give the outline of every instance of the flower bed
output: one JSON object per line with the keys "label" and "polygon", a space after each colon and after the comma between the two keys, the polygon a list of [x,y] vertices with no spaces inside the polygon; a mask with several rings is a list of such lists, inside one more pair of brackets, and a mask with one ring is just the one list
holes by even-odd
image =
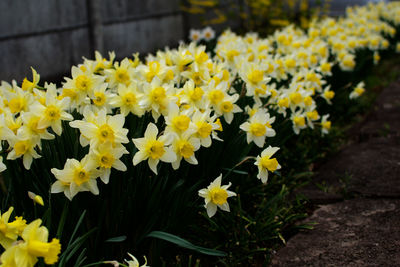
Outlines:
{"label": "flower bed", "polygon": [[[4,210],[13,205],[17,218],[10,217],[13,207],[2,215],[0,221],[0,243],[5,250],[0,259],[3,265],[32,266],[37,262],[67,266],[100,260],[122,259],[127,252],[150,256],[152,264],[158,265],[161,257],[167,261],[180,250],[166,248],[167,244],[160,239],[211,257],[220,256],[222,260],[235,258],[222,242],[235,243],[250,255],[261,253],[258,259],[265,262],[267,247],[275,240],[282,240],[285,227],[304,215],[297,211],[302,203],[288,204],[286,196],[299,182],[293,173],[302,163],[300,158],[293,159],[297,149],[306,147],[305,137],[327,136],[332,126],[330,119],[345,109],[365,91],[361,72],[373,63],[378,64],[381,52],[394,50],[400,7],[398,3],[380,4],[348,9],[346,18],[315,20],[305,32],[291,25],[264,39],[253,32],[241,37],[227,30],[219,37],[214,51],[206,51],[205,46],[194,43],[160,51],[141,62],[137,54],[116,62],[114,52],[105,58],[97,52],[94,60],[84,59],[84,63],[72,67],[71,74],[60,87],[46,83],[40,85],[40,76],[32,69],[33,80],[24,79],[23,84],[2,82],[0,126],[4,160],[1,165],[3,192],[0,198]],[[56,238],[48,242],[49,231]],[[187,237],[192,243],[179,237]]]}

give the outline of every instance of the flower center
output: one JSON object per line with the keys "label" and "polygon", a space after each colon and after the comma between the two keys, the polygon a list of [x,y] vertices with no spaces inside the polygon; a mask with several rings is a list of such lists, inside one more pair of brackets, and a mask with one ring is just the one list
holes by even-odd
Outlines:
{"label": "flower center", "polygon": [[44,133],[46,129],[44,128],[42,129],[38,129],[38,123],[40,118],[38,117],[33,117],[35,118],[31,118],[28,124],[29,129],[33,132],[37,134]]}
{"label": "flower center", "polygon": [[324,92],[324,96],[328,99],[332,99],[334,97],[335,93],[332,91],[328,91],[330,90]]}
{"label": "flower center", "polygon": [[25,100],[22,98],[18,97],[10,100],[9,105],[10,111],[13,113],[17,113],[21,111],[25,108]]}
{"label": "flower center", "polygon": [[205,138],[209,136],[210,135],[212,130],[212,126],[209,123],[205,122],[199,122],[197,123],[198,129],[197,133],[199,134],[201,138]]}
{"label": "flower center", "polygon": [[210,194],[211,202],[218,205],[222,205],[226,203],[227,202],[228,194],[225,189],[219,188],[213,188],[210,190]]}
{"label": "flower center", "polygon": [[314,111],[307,112],[307,114],[306,114],[309,119],[312,120],[317,120],[318,118],[318,113],[315,109]]}
{"label": "flower center", "polygon": [[97,92],[94,94],[95,98],[94,97],[93,101],[96,106],[103,106],[105,104],[106,100],[105,94],[101,92]]}
{"label": "flower center", "polygon": [[311,106],[312,104],[312,98],[309,96],[308,96],[304,98],[304,104],[307,106]]}
{"label": "flower center", "polygon": [[355,65],[355,61],[351,58],[345,58],[343,61],[344,66],[351,68],[353,68]]}
{"label": "flower center", "polygon": [[150,96],[153,102],[160,104],[162,103],[162,102],[166,97],[166,92],[164,88],[162,87],[155,87],[151,92]]}
{"label": "flower center", "polygon": [[75,83],[75,85],[78,90],[86,92],[86,91],[92,87],[92,81],[85,75],[80,75],[76,78]]}
{"label": "flower center", "polygon": [[331,127],[331,121],[325,121],[327,122],[322,122],[322,127],[325,129],[329,130]]}
{"label": "flower center", "polygon": [[326,63],[328,62],[324,63],[321,65],[321,71],[324,72],[329,72],[331,71],[331,67],[330,63]]}
{"label": "flower center", "polygon": [[221,102],[224,97],[223,91],[222,93],[220,90],[212,90],[211,92],[210,90],[209,97],[210,101],[214,104],[216,104],[220,102]]}
{"label": "flower center", "polygon": [[19,141],[15,143],[14,148],[15,152],[17,156],[20,156],[24,154],[28,151],[29,148],[28,141]]}
{"label": "flower center", "polygon": [[180,115],[175,117],[174,117],[172,121],[173,126],[180,131],[182,131],[182,132],[187,130],[189,126],[190,122],[190,118],[188,116],[184,115]]}
{"label": "flower center", "polygon": [[231,50],[227,52],[227,57],[228,61],[233,61],[235,57],[239,55],[240,54],[239,51],[235,50]]}
{"label": "flower center", "polygon": [[100,167],[109,169],[110,168],[111,168],[114,161],[114,156],[109,153],[105,153],[100,156],[100,158],[99,163]]}
{"label": "flower center", "polygon": [[128,93],[123,96],[123,102],[126,104],[124,105],[130,106],[136,103],[136,96],[132,93]]}
{"label": "flower center", "polygon": [[253,84],[257,84],[263,80],[263,72],[259,70],[255,70],[251,71],[248,75],[248,80]]}
{"label": "flower center", "polygon": [[221,108],[224,113],[228,113],[232,111],[233,108],[233,104],[231,103],[232,102],[226,101],[221,104]]}
{"label": "flower center", "polygon": [[115,73],[115,77],[118,83],[128,84],[130,80],[130,77],[127,70],[126,69],[118,68]]}
{"label": "flower center", "polygon": [[46,119],[51,121],[55,121],[59,119],[60,117],[60,111],[56,106],[52,105],[51,105],[47,107],[45,111]]}
{"label": "flower center", "polygon": [[196,101],[201,100],[202,97],[204,93],[202,89],[199,87],[195,87],[193,91],[191,92],[190,97],[192,101]]}
{"label": "flower center", "polygon": [[286,59],[285,62],[285,66],[288,68],[292,68],[296,67],[296,61],[293,59]]}
{"label": "flower center", "polygon": [[180,140],[178,144],[178,150],[179,154],[185,158],[187,158],[191,157],[194,153],[194,149],[193,145],[189,143],[189,142],[185,140]]}
{"label": "flower center", "polygon": [[161,158],[164,154],[165,152],[164,145],[161,141],[155,140],[148,143],[147,154],[153,159],[157,159]]}
{"label": "flower center", "polygon": [[262,157],[261,160],[261,166],[271,172],[275,171],[278,167],[278,162],[275,157],[271,159],[268,157]]}
{"label": "flower center", "polygon": [[278,106],[281,107],[287,107],[285,108],[289,107],[289,99],[287,98],[282,98],[284,99],[280,99],[278,102]]}
{"label": "flower center", "polygon": [[300,103],[301,101],[302,103],[302,95],[300,93],[296,92],[295,93],[291,93],[289,97],[291,102],[296,105]]}
{"label": "flower center", "polygon": [[107,141],[109,141],[113,142],[114,140],[114,132],[112,128],[108,125],[106,124],[99,127],[98,134],[99,140],[103,143]]}
{"label": "flower center", "polygon": [[355,89],[355,91],[358,95],[362,95],[364,93],[365,89],[363,88],[359,88],[359,87]]}
{"label": "flower center", "polygon": [[75,170],[74,174],[73,181],[79,186],[84,183],[88,181],[89,181],[90,177],[88,173],[83,168],[79,168]]}
{"label": "flower center", "polygon": [[293,120],[295,124],[296,125],[301,127],[305,125],[305,118],[303,117],[295,116]]}
{"label": "flower center", "polygon": [[202,81],[200,73],[196,72],[194,74],[193,72],[192,78],[195,84],[197,85],[201,84]]}
{"label": "flower center", "polygon": [[260,123],[251,123],[250,126],[250,132],[255,136],[259,137],[265,135],[266,131],[266,126]]}

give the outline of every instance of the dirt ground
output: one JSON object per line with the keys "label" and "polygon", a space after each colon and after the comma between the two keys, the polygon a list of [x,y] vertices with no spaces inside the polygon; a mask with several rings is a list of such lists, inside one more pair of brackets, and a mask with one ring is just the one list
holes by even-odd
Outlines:
{"label": "dirt ground", "polygon": [[289,240],[286,247],[279,250],[273,259],[272,266],[399,266],[400,262],[400,115],[400,79],[383,90],[379,96],[371,112],[352,130],[353,140],[331,159],[319,167],[313,181],[299,192],[310,198],[310,201],[318,206],[312,215],[305,221],[317,223],[313,230],[301,232]]}

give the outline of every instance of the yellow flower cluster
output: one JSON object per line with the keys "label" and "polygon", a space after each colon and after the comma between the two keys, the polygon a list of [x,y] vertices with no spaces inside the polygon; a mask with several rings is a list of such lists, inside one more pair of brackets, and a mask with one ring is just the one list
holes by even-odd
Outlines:
{"label": "yellow flower cluster", "polygon": [[379,16],[383,18],[387,21],[389,21],[395,25],[396,25],[396,27],[400,25],[400,3],[397,1],[391,1],[387,3],[382,2],[375,4],[370,4],[368,5],[368,9],[373,10],[377,10],[378,13],[379,11]]}
{"label": "yellow flower cluster", "polygon": [[[41,77],[32,68],[33,81],[31,82],[25,78],[20,88],[14,80],[12,84],[2,81],[0,88],[0,140],[6,140],[9,146],[7,158],[12,160],[23,157],[23,164],[26,169],[30,169],[33,158],[38,158],[41,156],[36,151],[41,149],[41,140],[55,139],[54,135],[47,130],[51,128],[56,135],[61,135],[62,131],[61,120],[72,120],[74,117],[65,111],[70,108],[70,98],[59,98],[55,84],[45,84],[43,88],[37,85]],[[5,169],[5,165],[1,162],[0,171]]]}
{"label": "yellow flower cluster", "polygon": [[152,171],[157,174],[157,166],[160,161],[171,163],[174,169],[179,168],[182,159],[191,164],[198,164],[195,153],[201,146],[210,147],[213,139],[220,140],[216,132],[222,128],[218,117],[223,117],[227,123],[232,122],[233,114],[242,111],[235,103],[240,96],[230,91],[232,82],[234,78],[222,62],[213,61],[205,51],[205,47],[191,43],[172,50],[158,51],[156,55],[149,55],[144,62],[140,61],[137,54],[131,59],[126,58],[119,62],[114,61],[115,55],[110,52],[108,60],[97,53],[94,61],[86,59],[82,64],[72,67],[71,75],[59,90],[59,99],[70,99],[70,108],[79,111],[84,119],[71,121],[69,125],[80,130],[80,142],[83,147],[89,145],[89,152],[82,160],[68,159],[63,169],[51,169],[57,180],[52,186],[51,193],[63,192],[70,200],[79,192],[86,190],[98,195],[97,177],[105,183],[109,182],[111,167],[124,172],[127,168],[120,159],[122,155],[128,153],[124,145],[129,142],[127,137],[128,129],[124,128],[125,117],[132,113],[132,116],[141,117],[146,113],[150,113],[156,123],[162,117],[165,128],[160,131],[154,123],[149,122],[143,138],[136,138],[132,140],[138,150],[133,157],[133,166],[146,159]]}
{"label": "yellow flower cluster", "polygon": [[[153,122],[145,121],[147,127],[143,137],[132,139],[137,151],[133,156],[133,166],[145,160],[156,175],[159,161],[170,163],[174,169],[179,169],[182,160],[192,164],[198,164],[194,153],[202,147],[210,147],[213,139],[218,140],[217,132],[222,130],[220,118],[231,124],[235,113],[243,111],[237,104],[239,98],[250,99],[251,104],[243,108],[250,118],[239,127],[246,132],[248,143],[253,142],[260,147],[264,147],[267,138],[278,134],[272,125],[277,119],[269,114],[273,111],[291,120],[294,133],[298,134],[301,130],[319,125],[323,134],[327,134],[331,126],[328,115],[320,116],[317,110],[316,98],[322,98],[330,105],[335,94],[326,83],[326,78],[332,74],[331,69],[337,63],[343,71],[352,70],[355,66],[355,51],[360,48],[368,48],[375,52],[374,61],[379,61],[379,50],[387,48],[389,43],[382,34],[393,36],[396,30],[387,23],[382,21],[381,16],[396,23],[400,5],[395,3],[385,4],[381,3],[347,10],[347,17],[335,20],[330,18],[312,22],[306,33],[291,24],[265,39],[252,32],[242,37],[226,30],[218,39],[215,58],[205,51],[205,46],[181,44],[178,48],[159,51],[154,55],[148,55],[142,62],[137,54],[117,62],[113,52],[106,58],[96,51],[95,60],[85,59],[83,63],[71,68],[71,77],[66,78],[61,88],[45,83],[43,87],[39,86],[40,76],[32,68],[32,82],[25,78],[20,86],[14,81],[10,84],[3,81],[0,86],[0,139],[8,142],[7,159],[23,158],[24,168],[29,169],[33,159],[40,157],[41,140],[54,138],[63,132],[61,121],[70,121],[69,126],[80,130],[80,144],[84,147],[89,146],[89,153],[81,159],[67,159],[63,169],[50,169],[57,180],[51,187],[52,194],[62,192],[71,200],[78,192],[89,191],[98,195],[97,178],[108,184],[112,167],[122,172],[128,169],[120,158],[129,151],[124,146],[130,142],[127,134],[130,129],[124,128],[127,116],[143,117],[147,113],[151,114]],[[264,160],[257,163],[261,171],[278,169],[278,162]],[[350,97],[355,98],[363,93],[363,88],[360,84]],[[82,118],[76,121],[72,116],[73,112],[78,112]],[[266,182],[265,172],[258,177]],[[0,172],[6,168],[1,161]],[[266,156],[274,154],[268,149]]]}
{"label": "yellow flower cluster", "polygon": [[[332,67],[337,64],[344,71],[352,71],[356,65],[355,56],[358,49],[366,48],[374,52],[374,64],[380,60],[379,50],[388,49],[389,41],[383,36],[392,36],[396,33],[394,28],[379,18],[383,17],[390,18],[400,10],[400,5],[393,3],[386,5],[380,3],[375,5],[371,4],[367,6],[347,9],[347,17],[337,19],[327,18],[320,21],[314,20],[306,32],[291,25],[277,31],[272,35],[266,38],[261,38],[255,33],[249,33],[244,36],[239,36],[228,30],[219,37],[216,49],[217,59],[227,65],[231,73],[240,77],[245,84],[246,96],[253,98],[254,105],[246,107],[250,119],[239,127],[247,133],[247,142],[254,141],[258,146],[263,147],[266,136],[273,136],[275,132],[268,133],[275,118],[270,118],[269,112],[273,110],[292,120],[293,129],[296,134],[308,127],[313,129],[316,122],[321,126],[322,135],[327,133],[331,125],[326,116],[320,116],[317,110],[316,98],[324,98],[329,105],[336,94],[326,82],[326,78],[332,75]],[[354,98],[364,92],[357,85],[357,89],[349,98]]]}
{"label": "yellow flower cluster", "polygon": [[0,266],[5,267],[11,266],[26,267],[31,267],[35,265],[38,260],[38,257],[42,257],[45,263],[50,265],[56,263],[61,250],[61,246],[59,240],[54,237],[51,242],[48,242],[48,231],[46,227],[41,225],[42,221],[38,219],[28,224],[27,225],[26,220],[21,217],[15,217],[15,221],[10,221],[10,217],[14,207],[10,207],[8,211],[2,214],[0,212],[0,244],[5,250],[0,257]]}

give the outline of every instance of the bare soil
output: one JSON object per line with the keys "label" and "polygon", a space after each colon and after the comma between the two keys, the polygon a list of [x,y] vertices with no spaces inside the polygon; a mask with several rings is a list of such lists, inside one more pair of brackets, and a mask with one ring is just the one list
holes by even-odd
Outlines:
{"label": "bare soil", "polygon": [[400,266],[400,108],[400,80],[393,83],[382,91],[370,113],[366,116],[364,120],[351,130],[352,141],[337,154],[327,162],[319,167],[311,183],[299,191],[318,207],[306,221],[317,223],[313,230],[301,232],[288,241],[287,246],[278,251],[272,261],[272,266]]}

